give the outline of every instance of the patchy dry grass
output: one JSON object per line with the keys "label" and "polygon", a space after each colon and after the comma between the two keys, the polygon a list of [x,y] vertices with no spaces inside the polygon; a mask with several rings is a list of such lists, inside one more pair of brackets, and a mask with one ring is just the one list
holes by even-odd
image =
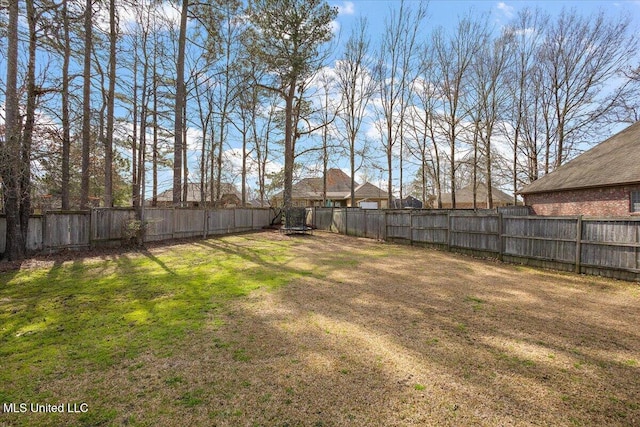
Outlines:
{"label": "patchy dry grass", "polygon": [[[142,254],[124,254],[108,260],[88,260],[0,275],[0,365],[0,402],[88,403],[87,414],[0,414],[0,425],[266,425],[271,426],[390,425],[589,425],[640,425],[640,293],[638,284],[517,267],[440,252],[321,233],[311,236],[286,237],[275,233],[256,233],[154,249]],[[59,329],[55,317],[79,321]]]}

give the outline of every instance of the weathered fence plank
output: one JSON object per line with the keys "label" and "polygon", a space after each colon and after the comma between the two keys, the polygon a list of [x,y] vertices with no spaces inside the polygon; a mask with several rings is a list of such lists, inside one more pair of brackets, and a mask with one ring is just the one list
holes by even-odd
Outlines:
{"label": "weathered fence plank", "polygon": [[[360,213],[356,210],[332,209],[330,221],[326,210],[314,209],[313,219],[317,228],[345,234],[412,243],[436,245],[455,251],[492,256],[512,262],[531,264],[551,268],[604,275],[640,281],[640,218],[605,219],[591,218],[522,216],[524,210],[500,211],[490,210],[479,212],[454,210],[450,211],[438,210],[364,210]],[[347,223],[346,232],[341,225],[346,217]],[[510,212],[515,215],[508,215],[503,212]]]}
{"label": "weathered fence plank", "polygon": [[119,241],[122,239],[124,229],[127,227],[128,222],[135,219],[135,210],[131,209],[109,208],[97,208],[91,210],[91,239],[94,243],[98,242]]}
{"label": "weathered fence plank", "polygon": [[386,220],[386,233],[387,239],[394,240],[402,240],[411,241],[411,220],[409,211],[387,211]]}
{"label": "weathered fence plank", "polygon": [[174,215],[174,208],[153,208],[151,209],[145,209],[145,216],[146,226],[145,241],[155,241],[171,239],[173,238]]}
{"label": "weathered fence plank", "polygon": [[[31,251],[45,250],[52,251],[63,249],[78,249],[97,245],[112,244],[120,244],[132,237],[127,235],[127,227],[137,219],[135,210],[128,208],[95,208],[89,211],[51,211],[30,218],[27,240],[27,249]],[[147,208],[143,211],[144,225],[144,242],[201,236],[212,234],[226,234],[260,229],[269,224],[271,216],[269,208],[253,209],[245,208],[212,210],[176,208]],[[0,253],[5,251],[6,219],[0,215]]]}
{"label": "weathered fence plank", "polygon": [[346,234],[349,235],[359,237],[365,237],[366,223],[365,218],[364,218],[366,210],[356,209],[347,209],[346,212]]}
{"label": "weathered fence plank", "polygon": [[377,210],[364,210],[365,216],[364,215],[365,227],[365,237],[380,240],[386,239],[386,216],[385,211]]}
{"label": "weathered fence plank", "polygon": [[77,249],[90,246],[90,222],[91,216],[89,211],[47,212],[44,217],[45,219],[43,229],[43,249],[48,250],[63,249],[67,248],[72,249]]}

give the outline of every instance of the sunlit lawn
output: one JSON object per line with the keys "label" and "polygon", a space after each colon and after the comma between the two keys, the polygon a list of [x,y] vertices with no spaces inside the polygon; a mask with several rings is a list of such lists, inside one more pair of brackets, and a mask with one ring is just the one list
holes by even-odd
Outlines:
{"label": "sunlit lawn", "polygon": [[[444,252],[322,233],[288,237],[272,231],[171,244],[146,250],[61,258],[43,259],[22,269],[0,274],[0,406],[0,426],[203,426],[218,425],[301,426],[550,425],[623,426],[640,425],[640,285],[636,284],[497,263]],[[33,413],[29,404],[64,405],[65,413]],[[27,404],[25,413],[6,413],[13,405]]]}
{"label": "sunlit lawn", "polygon": [[[0,274],[0,403],[59,403],[62,398],[40,388],[43,383],[78,373],[106,370],[126,359],[134,359],[144,352],[170,356],[185,336],[216,320],[211,314],[230,299],[244,295],[257,288],[274,288],[300,276],[303,272],[287,269],[286,264],[291,258],[288,241],[255,240],[249,235],[202,241],[186,245],[170,246],[153,253],[147,251],[54,263],[50,266]],[[114,408],[101,408],[95,406],[79,417],[80,422],[92,423],[109,420],[116,412]],[[55,423],[55,417],[39,417]]]}

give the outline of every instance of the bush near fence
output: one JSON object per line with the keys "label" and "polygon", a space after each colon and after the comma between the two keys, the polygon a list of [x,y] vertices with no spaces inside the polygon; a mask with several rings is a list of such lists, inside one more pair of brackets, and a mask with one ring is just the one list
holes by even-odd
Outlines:
{"label": "bush near fence", "polygon": [[[41,215],[31,216],[29,225],[27,247],[29,251],[36,252],[40,251],[49,252],[66,249],[80,249],[98,246],[118,246],[129,242],[132,222],[136,221],[135,210],[128,208],[95,208],[88,211],[51,211]],[[206,236],[236,233],[260,229],[270,224],[271,215],[269,208],[244,208],[207,210],[203,209],[171,208],[145,208],[144,215],[142,241],[147,242],[200,236],[206,238]],[[4,217],[0,215],[0,253],[5,251],[6,221]]]}
{"label": "bush near fence", "polygon": [[308,208],[306,222],[320,229],[347,235],[427,246],[479,256],[496,258],[503,261],[629,280],[640,281],[640,218],[604,218],[531,216],[525,208],[512,207],[507,210],[502,209],[477,211],[455,210],[363,210],[356,208]]}

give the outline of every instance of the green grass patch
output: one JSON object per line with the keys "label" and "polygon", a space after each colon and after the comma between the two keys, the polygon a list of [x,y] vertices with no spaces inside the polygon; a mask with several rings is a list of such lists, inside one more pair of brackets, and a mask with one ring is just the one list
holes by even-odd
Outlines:
{"label": "green grass patch", "polygon": [[[222,322],[214,313],[224,308],[226,302],[260,288],[275,288],[303,275],[306,271],[288,268],[286,263],[294,257],[290,250],[292,243],[287,241],[251,241],[249,236],[229,236],[223,238],[167,247],[159,251],[122,254],[105,260],[79,260],[57,263],[49,268],[28,269],[0,274],[0,359],[4,368],[0,371],[0,397],[3,402],[46,401],[57,396],[47,396],[40,392],[37,384],[75,374],[100,371],[149,351],[158,355],[170,355],[174,346],[188,334],[211,324],[214,328]],[[182,404],[193,406],[200,397],[196,394],[181,397]],[[243,349],[233,355],[238,360],[249,360]],[[180,382],[180,377],[166,379],[167,386],[173,386]],[[104,421],[113,415],[107,411],[100,414],[92,413]],[[217,342],[215,346],[226,347],[227,343]]]}

